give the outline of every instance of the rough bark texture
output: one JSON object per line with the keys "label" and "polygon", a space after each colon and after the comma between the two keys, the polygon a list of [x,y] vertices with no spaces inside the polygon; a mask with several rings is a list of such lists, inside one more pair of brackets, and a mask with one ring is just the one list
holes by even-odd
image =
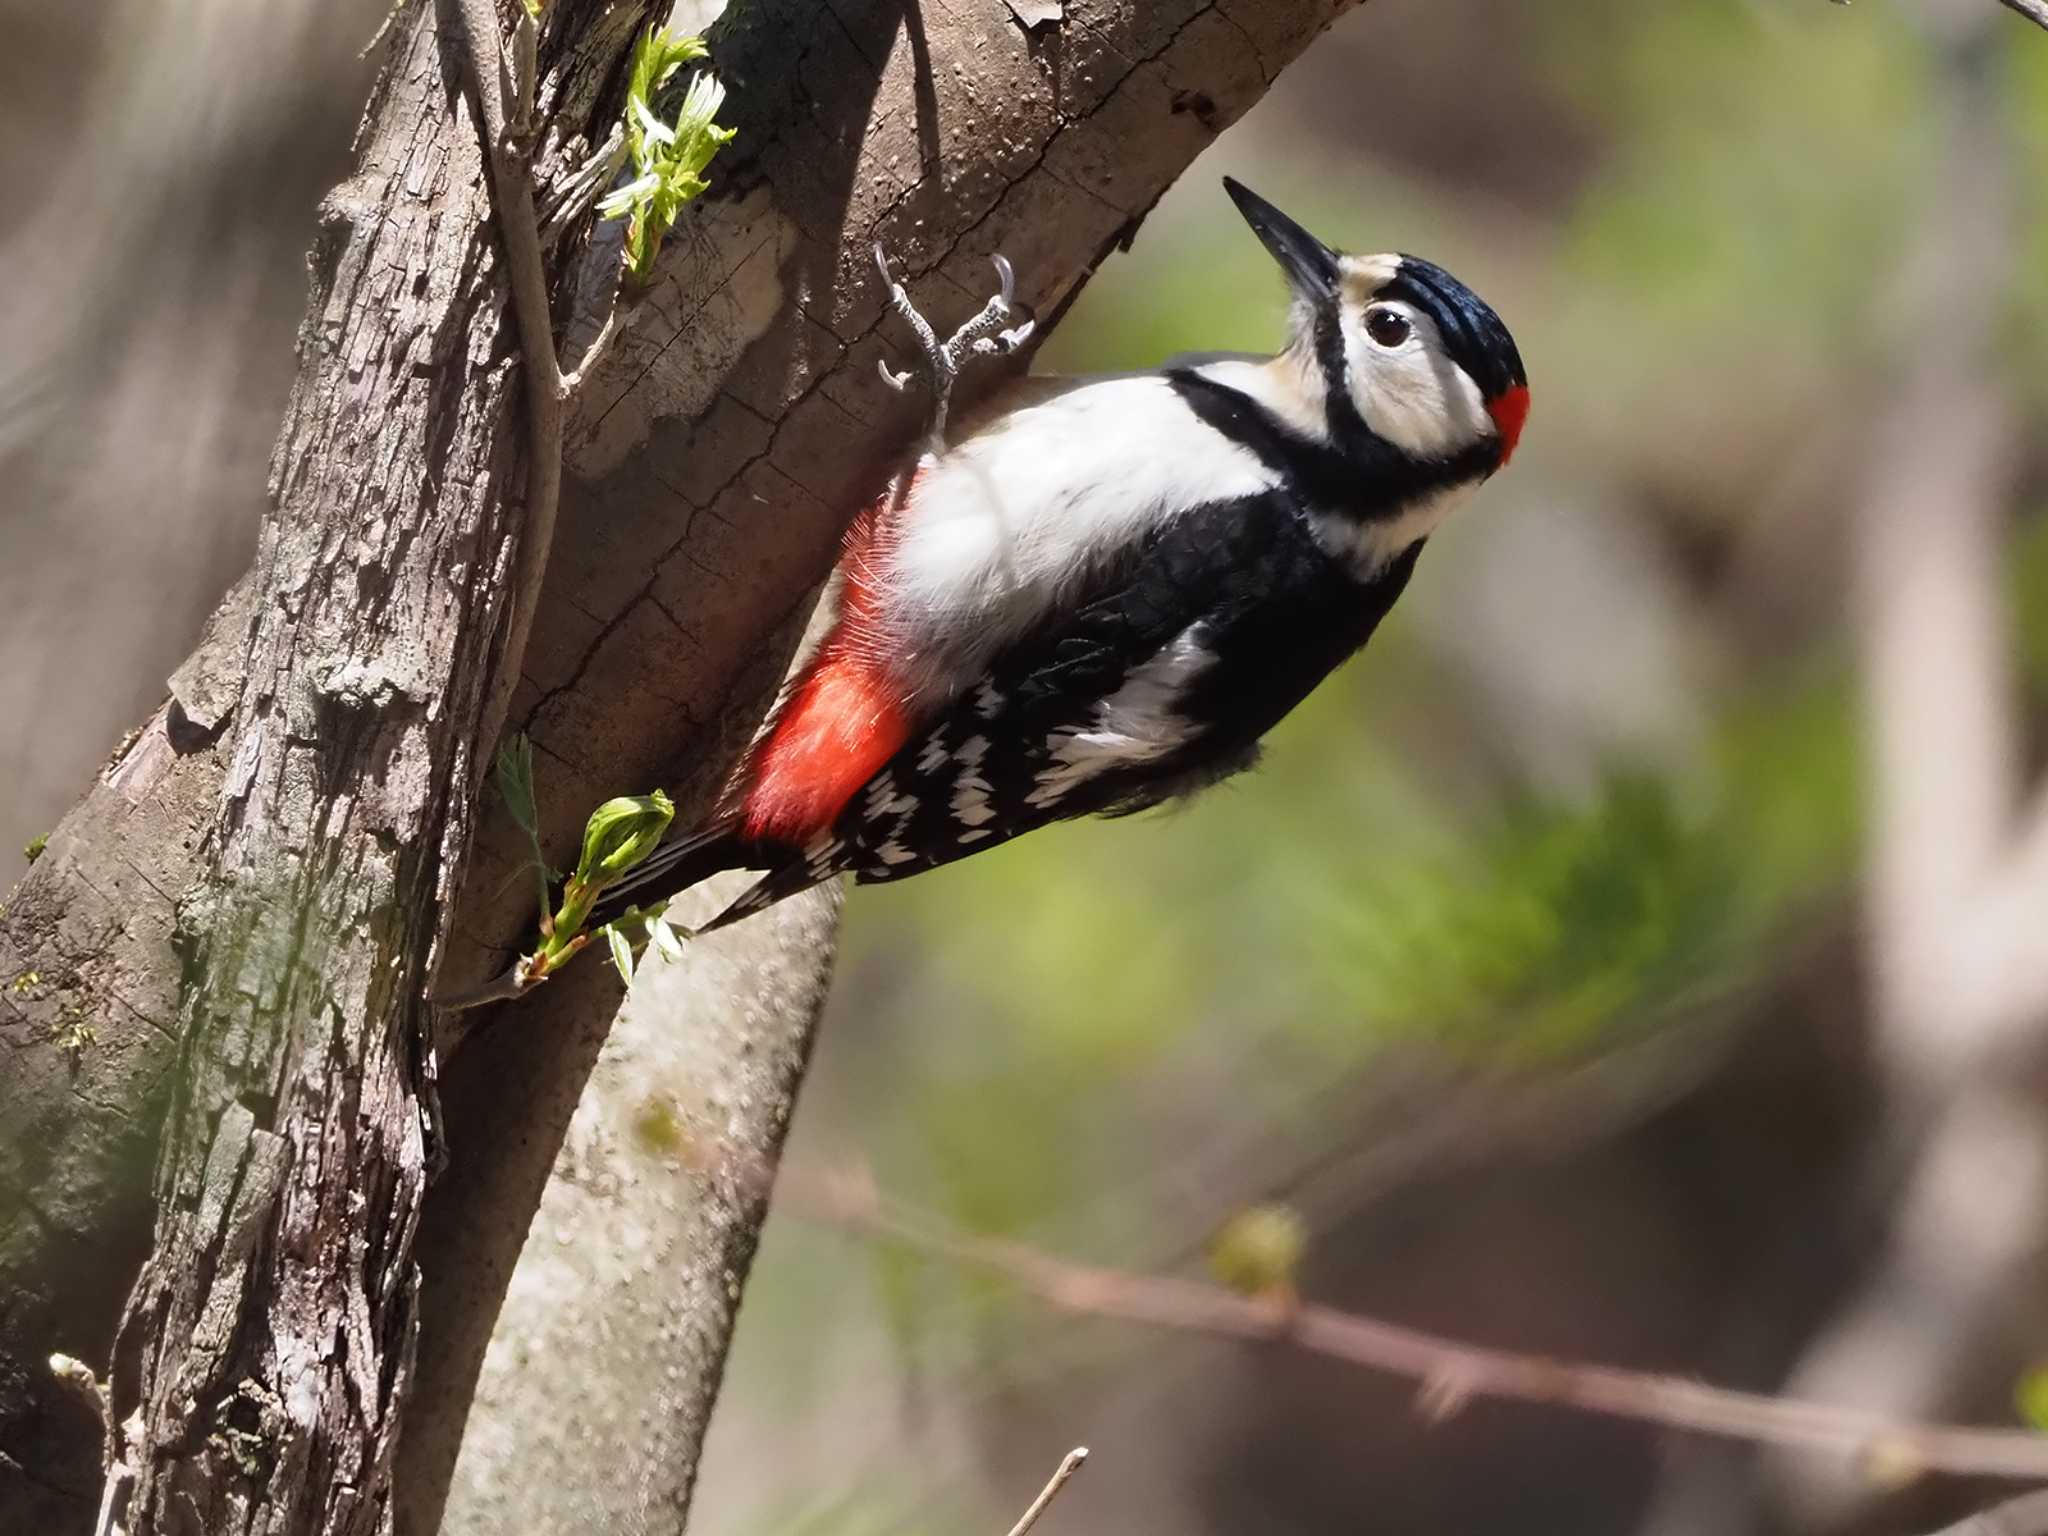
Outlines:
{"label": "rough bark texture", "polygon": [[[493,1318],[617,995],[594,964],[544,991],[452,1062],[444,1086],[455,1167],[420,1231],[428,1288],[417,1304],[409,1254],[426,1165],[418,997],[457,868],[476,765],[489,755],[477,718],[517,533],[517,386],[472,125],[436,49],[432,13],[415,21],[373,103],[360,173],[326,202],[303,362],[259,562],[159,711],[66,820],[0,920],[0,1366],[0,1527],[36,1508],[40,1530],[83,1524],[98,1430],[42,1366],[51,1348],[104,1360],[120,1295],[148,1244],[146,1181],[181,1033],[193,1054],[170,1124],[157,1254],[130,1325],[121,1403],[146,1400],[161,1456],[145,1467],[140,1508],[235,1528],[374,1527],[383,1518],[396,1414],[423,1324],[414,1409],[423,1428],[407,1496],[438,1506]],[[927,312],[948,319],[979,303],[994,250],[1010,255],[1040,315],[1054,315],[1178,172],[1348,0],[1091,0],[1028,32],[1001,0],[948,9],[762,0],[730,19],[715,52],[741,133],[578,409],[553,563],[513,710],[541,748],[540,794],[554,850],[602,795],[666,782],[700,803],[772,690],[848,512],[910,417],[874,380],[874,361],[894,354],[867,249],[883,239]],[[647,1314],[688,1338],[691,1367],[659,1401],[666,1481],[647,1485],[643,1524],[678,1525],[759,1210],[717,1175],[716,1208],[679,1228],[663,1269],[676,1300]],[[788,1008],[691,990],[688,1024],[775,1068],[713,1128],[737,1145],[772,1154],[800,1074],[827,947],[803,925],[779,939]],[[448,985],[498,965],[531,919],[510,828],[487,816],[457,914]],[[544,43],[544,109],[580,125],[645,9],[559,0]],[[73,1021],[96,1030],[89,1048],[62,1048]]]}
{"label": "rough bark texture", "polygon": [[[98,1495],[100,1439],[82,1400],[51,1396],[42,1360],[54,1348],[103,1364],[115,1315],[148,1246],[156,1137],[169,1080],[178,975],[168,948],[173,912],[220,782],[210,749],[175,758],[151,792],[94,779],[101,758],[162,699],[165,661],[144,665],[168,628],[188,648],[227,584],[248,565],[279,408],[294,373],[291,339],[306,300],[303,261],[314,203],[346,168],[350,133],[375,70],[353,57],[376,24],[375,3],[279,4],[271,0],[108,0],[87,13],[0,0],[0,28],[13,40],[0,194],[10,213],[0,246],[0,588],[1,800],[6,867],[29,834],[49,832],[68,802],[93,787],[17,892],[0,891],[0,1174],[0,1532],[58,1532]],[[301,211],[296,221],[251,214],[274,199]],[[90,552],[89,565],[65,567],[60,551]]]}
{"label": "rough bark texture", "polygon": [[[217,803],[200,819],[208,864],[178,904],[180,1068],[158,1165],[155,1248],[129,1305],[112,1377],[114,1417],[141,1416],[126,1523],[131,1531],[371,1531],[389,1527],[389,1473],[414,1352],[418,1290],[412,1250],[429,1165],[424,981],[467,838],[475,763],[491,746],[482,712],[520,550],[519,441],[507,418],[518,377],[478,187],[481,148],[460,93],[459,56],[424,13],[400,43],[373,99],[358,174],[325,200],[299,378],[272,467],[272,500],[247,595],[221,628],[230,671],[174,680],[166,732],[226,733],[232,745]],[[642,17],[635,9],[562,5],[551,33],[549,95],[582,126]]]}

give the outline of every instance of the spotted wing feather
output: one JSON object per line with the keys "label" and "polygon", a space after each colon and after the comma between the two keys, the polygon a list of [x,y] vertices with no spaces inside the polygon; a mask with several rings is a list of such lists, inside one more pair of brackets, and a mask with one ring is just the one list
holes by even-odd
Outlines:
{"label": "spotted wing feather", "polygon": [[1159,532],[1095,596],[997,658],[984,679],[913,736],[847,806],[832,829],[831,863],[868,883],[914,874],[1059,819],[1143,809],[1240,770],[1255,759],[1258,739],[1368,636],[1406,582],[1417,550],[1411,549],[1366,588],[1317,544],[1298,505],[1277,494],[1200,509]]}

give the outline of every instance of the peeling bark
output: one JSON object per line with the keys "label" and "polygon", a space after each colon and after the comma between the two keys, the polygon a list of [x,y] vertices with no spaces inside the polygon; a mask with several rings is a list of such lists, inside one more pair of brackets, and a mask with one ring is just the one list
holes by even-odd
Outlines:
{"label": "peeling bark", "polygon": [[[431,10],[412,23],[372,101],[359,172],[325,201],[302,359],[258,561],[159,710],[72,812],[0,918],[0,1526],[28,1476],[65,1488],[74,1509],[99,1433],[42,1366],[52,1348],[102,1361],[125,1284],[149,1246],[144,1178],[164,1132],[155,1250],[124,1332],[116,1401],[144,1408],[152,1439],[129,1523],[142,1529],[377,1529],[386,1525],[401,1403],[426,1432],[408,1452],[406,1520],[424,1533],[448,1481],[491,1325],[618,996],[594,963],[531,998],[446,1066],[451,1174],[422,1219],[433,1064],[418,996],[434,970],[451,986],[496,968],[532,919],[511,828],[486,815],[464,869],[494,653],[519,534],[519,382],[473,125],[438,55]],[[596,799],[667,783],[687,812],[716,783],[777,681],[846,515],[910,423],[873,371],[897,347],[866,253],[882,239],[928,313],[951,317],[979,303],[997,249],[1017,263],[1024,297],[1050,322],[1188,162],[1349,0],[1074,0],[1060,23],[1026,32],[1000,0],[950,7],[756,0],[723,25],[714,53],[740,134],[576,411],[554,556],[511,710],[536,741],[548,846],[565,849]],[[709,1032],[743,1058],[776,1064],[758,1095],[721,1105],[720,1133],[772,1161],[805,1055],[829,943],[815,916],[785,933],[764,923],[664,1027]],[[662,1466],[637,1519],[678,1528],[760,1211],[719,1174],[671,1240],[672,1305],[647,1311],[690,1336],[688,1381],[663,1399]],[[548,12],[542,107],[559,124],[586,125],[645,6],[559,0]],[[789,979],[775,1006],[737,992],[767,964]],[[91,1020],[96,1044],[68,1054],[52,1040],[67,1017]]]}

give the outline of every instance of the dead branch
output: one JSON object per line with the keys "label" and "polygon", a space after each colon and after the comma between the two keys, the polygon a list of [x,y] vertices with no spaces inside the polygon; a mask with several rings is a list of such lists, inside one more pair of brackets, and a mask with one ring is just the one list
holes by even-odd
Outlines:
{"label": "dead branch", "polygon": [[1007,1536],[1026,1536],[1072,1477],[1086,1461],[1089,1453],[1086,1447],[1077,1447],[1066,1455],[1047,1483],[1009,1532]]}
{"label": "dead branch", "polygon": [[1675,1377],[1486,1347],[1340,1310],[1277,1296],[1248,1296],[1184,1277],[1149,1275],[1073,1263],[1016,1242],[964,1233],[850,1182],[836,1181],[792,1190],[796,1209],[812,1218],[998,1277],[1064,1311],[1231,1339],[1283,1345],[1417,1383],[1419,1408],[1433,1419],[1450,1416],[1475,1399],[1489,1398],[1563,1407],[1689,1432],[1844,1457],[1896,1479],[1930,1472],[2048,1481],[2048,1437],[2030,1431],[1907,1422],[1850,1408],[1719,1388]]}

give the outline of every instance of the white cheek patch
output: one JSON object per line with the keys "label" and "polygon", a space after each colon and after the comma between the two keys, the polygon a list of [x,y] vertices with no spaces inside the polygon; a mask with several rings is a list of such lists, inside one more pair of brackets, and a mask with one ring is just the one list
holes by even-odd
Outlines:
{"label": "white cheek patch", "polygon": [[1413,330],[1408,340],[1396,349],[1384,349],[1366,337],[1355,313],[1347,310],[1343,332],[1352,397],[1363,420],[1372,431],[1409,455],[1420,458],[1446,458],[1493,436],[1496,431],[1481,392],[1469,375],[1446,356],[1435,323],[1406,304],[1389,305],[1409,319]]}

